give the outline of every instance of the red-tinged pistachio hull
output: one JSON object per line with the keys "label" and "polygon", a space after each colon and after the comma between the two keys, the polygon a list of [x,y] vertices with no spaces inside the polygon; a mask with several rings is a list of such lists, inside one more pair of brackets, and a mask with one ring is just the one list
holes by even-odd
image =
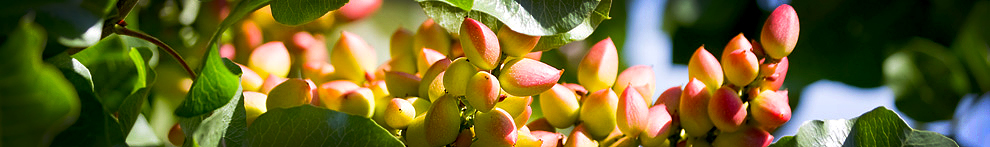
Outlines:
{"label": "red-tinged pistachio hull", "polygon": [[543,51],[538,51],[536,52],[532,52],[528,53],[522,57],[526,58],[529,58],[535,60],[539,60],[537,61],[541,60]]}
{"label": "red-tinged pistachio hull", "polygon": [[312,98],[311,87],[305,80],[297,78],[291,78],[280,84],[274,88],[272,90],[269,94],[270,99],[269,97],[266,101],[266,105],[268,109],[283,108],[288,108],[302,105],[309,104]]}
{"label": "red-tinged pistachio hull", "polygon": [[613,42],[612,42],[611,38],[607,38],[592,46],[591,48],[579,64],[578,73],[577,77],[580,84],[584,86],[589,91],[596,91],[611,87],[615,82],[618,71],[618,54]]}
{"label": "red-tinged pistachio hull", "polygon": [[518,58],[507,62],[504,66],[499,76],[503,88],[507,93],[518,96],[529,96],[536,95],[553,87],[559,79],[563,72],[553,67],[538,61],[526,58]]}
{"label": "red-tinged pistachio hull", "polygon": [[354,115],[362,116],[367,118],[371,118],[374,114],[374,109],[376,105],[375,101],[376,102],[373,91],[368,88],[362,87],[346,93],[341,97],[340,111],[343,112]]}
{"label": "red-tinged pistachio hull", "polygon": [[768,57],[775,59],[780,59],[789,55],[793,50],[799,37],[800,25],[798,17],[795,10],[789,4],[784,4],[777,7],[771,14],[764,24],[761,35],[762,46]]}
{"label": "red-tinged pistachio hull", "polygon": [[578,113],[580,106],[573,91],[562,85],[556,84],[550,89],[540,94],[540,106],[546,120],[551,125],[556,128],[567,128],[574,124],[578,117]]}
{"label": "red-tinged pistachio hull", "polygon": [[762,88],[766,90],[779,90],[783,83],[787,73],[789,66],[789,62],[787,57],[783,57],[779,62],[775,63],[765,64],[761,65],[761,73],[763,77],[764,75],[764,80],[760,86]]}
{"label": "red-tinged pistachio hull", "polygon": [[390,39],[389,46],[389,52],[392,59],[404,56],[414,55],[416,52],[413,47],[414,34],[408,30],[400,27],[393,33]]}
{"label": "red-tinged pistachio hull", "polygon": [[284,78],[288,73],[291,66],[291,62],[289,53],[285,46],[282,42],[274,41],[262,45],[255,49],[252,53],[248,63],[248,67],[255,71],[259,76],[263,77],[267,77],[271,74],[280,77]]}
{"label": "red-tinged pistachio hull", "polygon": [[[656,85],[656,81],[655,74],[651,66],[643,65],[636,65],[628,68],[619,74],[613,87],[612,88],[616,91],[624,91],[626,87],[630,87],[635,89],[639,92],[642,97],[647,98],[651,98],[654,96]],[[644,101],[647,105],[652,104],[651,99],[644,99]]]}
{"label": "red-tinged pistachio hull", "polygon": [[[531,131],[541,131],[552,132],[556,132],[556,131],[555,127],[550,124],[546,118],[539,118],[532,121],[525,125],[528,129],[529,127]],[[548,116],[547,115],[544,111],[544,116]]]}
{"label": "red-tinged pistachio hull", "polygon": [[591,135],[586,129],[584,124],[583,123],[576,126],[575,126],[571,133],[567,136],[567,139],[564,144],[564,147],[595,147],[599,146],[597,142],[593,139],[592,140]]}
{"label": "red-tinged pistachio hull", "polygon": [[670,144],[667,141],[667,137],[673,132],[672,128],[672,119],[667,111],[664,104],[658,104],[660,105],[655,105],[649,109],[648,115],[648,122],[646,127],[643,133],[639,136],[642,145],[645,146],[650,147],[665,146]]}
{"label": "red-tinged pistachio hull", "polygon": [[372,15],[382,4],[382,0],[351,0],[339,9],[335,11],[339,19],[349,22],[359,20],[367,17]]}
{"label": "red-tinged pistachio hull", "polygon": [[429,48],[421,48],[416,57],[416,62],[417,71],[421,73],[421,74],[424,73],[437,62],[443,60],[445,60],[445,56],[439,52],[433,49]]}
{"label": "red-tinged pistachio hull", "polygon": [[788,103],[788,99],[786,95],[782,95],[780,92],[769,90],[764,90],[759,93],[750,103],[751,107],[752,119],[758,122],[761,128],[775,128],[785,123],[790,120],[791,116],[791,111]]}
{"label": "red-tinged pistachio hull", "polygon": [[497,34],[497,37],[503,50],[506,55],[516,57],[521,57],[531,52],[533,48],[537,45],[541,37],[539,36],[531,36],[516,32],[511,29],[504,24],[499,30]]}
{"label": "red-tinged pistachio hull", "polygon": [[713,91],[719,88],[723,83],[724,75],[720,64],[717,59],[702,46],[697,49],[693,54],[689,61],[688,66],[689,78],[697,79],[702,82],[706,85],[709,91]]}
{"label": "red-tinged pistachio hull", "polygon": [[492,143],[502,145],[513,145],[517,143],[518,133],[513,119],[510,114],[500,108],[496,108],[491,111],[476,115],[475,122],[476,137],[479,141]]}
{"label": "red-tinged pistachio hull", "polygon": [[488,27],[480,22],[470,18],[465,18],[461,25],[460,32],[460,39],[462,47],[466,57],[477,67],[484,70],[490,70],[496,68],[501,53],[501,49],[497,36]]}
{"label": "red-tinged pistachio hull", "polygon": [[680,86],[674,86],[669,88],[662,93],[658,96],[657,101],[652,105],[655,106],[659,105],[663,103],[666,107],[667,112],[676,120],[678,111],[679,109],[680,99],[682,92],[682,90]]}
{"label": "red-tinged pistachio hull", "polygon": [[360,88],[361,87],[353,82],[345,80],[337,80],[335,81],[331,81],[323,84],[318,87],[318,90],[320,101],[324,107],[333,110],[339,110],[341,103],[341,98],[344,94],[353,90]]}
{"label": "red-tinged pistachio hull", "polygon": [[485,71],[476,72],[467,83],[466,91],[472,91],[465,94],[465,98],[469,104],[479,111],[483,112],[487,112],[491,110],[495,107],[495,105],[498,101],[500,93],[500,85],[496,78],[496,77]]}
{"label": "red-tinged pistachio hull", "polygon": [[447,90],[448,94],[456,96],[460,96],[465,95],[465,89],[467,86],[467,82],[474,74],[478,72],[478,69],[468,62],[466,58],[460,57],[462,58],[456,58],[450,65],[446,71],[443,82],[444,86]]}
{"label": "red-tinged pistachio hull", "polygon": [[704,136],[714,126],[709,116],[708,109],[707,109],[711,95],[711,94],[707,89],[705,83],[704,83],[697,79],[692,79],[684,88],[681,97],[679,108],[680,125],[681,125],[689,136],[697,137]]}
{"label": "red-tinged pistachio hull", "polygon": [[721,58],[721,62],[722,68],[725,72],[725,76],[732,85],[743,86],[747,85],[755,79],[759,71],[759,66],[758,59],[752,51],[752,46],[745,37],[741,33],[730,41],[723,51]]}
{"label": "red-tinged pistachio hull", "polygon": [[736,132],[746,119],[747,113],[746,108],[739,96],[735,91],[728,87],[722,87],[715,92],[709,101],[708,110],[710,119],[716,127],[724,132]]}
{"label": "red-tinged pistachio hull", "polygon": [[241,68],[242,73],[241,78],[241,85],[243,86],[243,90],[246,91],[260,91],[261,88],[264,82],[264,79],[255,72],[249,68],[240,64],[236,64]]}
{"label": "red-tinged pistachio hull", "polygon": [[638,136],[646,127],[648,119],[648,108],[646,104],[643,100],[644,99],[635,88],[629,88],[625,89],[622,93],[619,98],[617,109],[616,119],[618,127],[623,133],[629,136]]}
{"label": "red-tinged pistachio hull", "polygon": [[[439,25],[435,23],[433,19],[426,19],[419,27],[414,35],[413,49],[417,49],[428,48],[433,49],[445,55],[448,55],[451,49],[451,38],[446,30]],[[416,53],[421,52],[417,50]]]}
{"label": "red-tinged pistachio hull", "polygon": [[444,95],[446,96],[441,97],[434,102],[426,114],[425,125],[426,129],[425,133],[427,137],[427,142],[432,146],[439,146],[453,143],[460,131],[460,123],[461,125],[460,112],[458,106],[458,101],[455,97],[451,97]]}
{"label": "red-tinged pistachio hull", "polygon": [[585,126],[592,139],[598,140],[603,139],[609,135],[616,127],[616,112],[618,100],[618,96],[610,89],[607,88],[591,93],[588,97],[583,100],[585,101],[581,106],[579,114],[579,118]]}
{"label": "red-tinged pistachio hull", "polygon": [[323,61],[309,61],[303,64],[303,78],[310,79],[317,83],[322,83],[330,80],[332,75],[334,75],[335,69],[332,65],[327,62]]}
{"label": "red-tinged pistachio hull", "polygon": [[387,90],[388,90],[390,95],[397,97],[419,96],[419,87],[421,80],[420,78],[408,73],[402,72],[393,71],[385,72],[385,78]]}
{"label": "red-tinged pistachio hull", "polygon": [[445,71],[449,66],[451,62],[450,60],[443,59],[436,62],[426,70],[422,71],[421,75],[422,79],[419,86],[419,91],[420,97],[425,98],[431,101],[436,100],[429,97],[430,85],[437,78],[440,73]]}
{"label": "red-tinged pistachio hull", "polygon": [[772,142],[774,137],[768,132],[760,129],[746,126],[742,128],[736,132],[729,132],[721,134],[714,139],[712,146],[726,146],[749,147],[764,147],[769,146]]}
{"label": "red-tinged pistachio hull", "polygon": [[286,44],[286,48],[287,46],[294,55],[301,55],[302,59],[301,58],[302,62],[316,61],[327,62],[328,60],[328,55],[325,42],[324,44],[323,35],[317,35],[315,36],[306,32],[298,32],[292,36],[291,43]]}
{"label": "red-tinged pistachio hull", "polygon": [[250,91],[243,92],[244,100],[244,105],[247,124],[250,126],[256,118],[267,111],[266,100],[267,102],[267,95],[258,92]]}
{"label": "red-tinged pistachio hull", "polygon": [[387,105],[383,115],[385,116],[384,119],[386,123],[391,127],[397,129],[403,129],[407,128],[414,118],[416,114],[415,108],[413,106],[409,101],[399,98],[392,98]]}
{"label": "red-tinged pistachio hull", "polygon": [[377,65],[376,53],[374,49],[358,35],[345,31],[341,33],[340,38],[331,51],[330,63],[335,67],[337,76],[338,76],[344,79],[352,81],[356,83],[362,83],[366,80],[366,75],[375,73],[372,70],[376,69]]}

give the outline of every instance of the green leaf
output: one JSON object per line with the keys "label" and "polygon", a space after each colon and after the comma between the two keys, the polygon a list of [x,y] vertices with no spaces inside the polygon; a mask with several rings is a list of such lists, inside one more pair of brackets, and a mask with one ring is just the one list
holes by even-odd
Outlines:
{"label": "green leaf", "polygon": [[94,89],[100,101],[109,112],[118,112],[119,107],[132,107],[134,106],[121,105],[125,100],[140,89],[148,87],[154,80],[154,75],[148,76],[153,73],[145,62],[139,51],[140,50],[148,51],[148,48],[131,49],[124,41],[125,36],[114,35],[110,35],[94,45],[72,56],[88,68],[92,74]]}
{"label": "green leaf", "polygon": [[446,2],[451,5],[455,7],[459,8],[465,11],[469,11],[472,9],[474,2],[474,0],[448,0],[444,2]]}
{"label": "green leaf", "polygon": [[[895,105],[907,116],[919,121],[926,122],[951,119],[962,96],[969,92],[971,79],[967,79],[965,69],[959,58],[948,52],[946,48],[928,39],[914,38],[900,50],[885,59],[883,66],[883,71],[885,84],[890,87],[896,96]],[[913,108],[928,108],[926,109],[911,109]]]}
{"label": "green leaf", "polygon": [[70,146],[82,144],[97,146],[125,146],[125,132],[121,125],[113,116],[113,114],[106,110],[93,89],[93,84],[90,72],[85,66],[76,59],[68,58],[68,55],[52,57],[49,62],[53,63],[61,70],[63,74],[73,85],[77,90],[81,103],[81,110],[79,119],[70,127],[56,136],[52,146]]}
{"label": "green leaf", "polygon": [[[509,27],[518,32],[525,34],[537,36],[545,36],[558,34],[568,32],[577,27],[590,17],[597,6],[599,6],[600,0],[488,0],[474,1],[472,5],[464,4],[468,1],[442,0],[417,0],[421,5],[430,17],[435,19],[439,24],[450,32],[458,32],[460,23],[464,20],[461,18],[443,17],[446,16],[464,16],[467,11],[466,7],[470,7],[472,11],[477,11],[493,16]],[[438,5],[440,1],[447,6]],[[452,7],[453,9],[441,7]]]}
{"label": "green leaf", "polygon": [[383,128],[368,118],[357,116],[322,108],[318,108],[310,105],[304,105],[285,109],[271,109],[257,118],[248,130],[248,134],[251,146],[403,146],[402,142],[400,141]]}
{"label": "green leaf", "polygon": [[[427,15],[434,19],[438,24],[449,32],[456,34],[465,16],[481,21],[495,31],[502,25],[506,25],[514,30],[525,34],[543,36],[533,51],[544,51],[557,48],[571,42],[584,39],[591,35],[601,22],[609,18],[612,0],[602,0],[598,2],[580,1],[560,2],[556,4],[538,8],[532,8],[527,4],[540,3],[552,3],[547,1],[534,2],[522,0],[504,0],[498,3],[484,2],[477,2],[473,6],[471,12],[464,8],[463,1],[447,0],[418,0]],[[564,12],[544,12],[548,11],[556,11],[560,9],[577,10],[584,12],[582,17],[551,17],[559,20],[542,20],[547,18],[541,15],[552,15]],[[569,16],[577,16],[576,12],[569,12]],[[532,13],[516,13],[516,11],[528,12],[533,11]],[[572,3],[581,3],[570,5],[560,5]],[[537,27],[533,25],[546,26],[548,27]],[[530,14],[538,14],[542,16],[534,16]],[[565,31],[563,26],[568,26]],[[587,11],[582,10],[587,7]]]}
{"label": "green leaf", "polygon": [[[143,82],[137,90],[126,97],[118,108],[116,112],[119,116],[117,120],[121,123],[126,135],[130,132],[138,118],[141,111],[142,107],[149,96],[151,89],[150,85],[152,85],[156,80],[157,75],[148,65],[142,57],[138,49],[131,48],[129,55],[133,61],[137,68],[137,80]],[[144,50],[148,48],[140,48]]]}
{"label": "green leaf", "polygon": [[184,146],[209,146],[207,147],[219,146],[223,144],[230,146],[238,146],[244,141],[238,136],[243,136],[243,131],[236,130],[246,130],[246,119],[243,98],[241,91],[241,87],[238,85],[236,94],[226,102],[218,109],[211,114],[205,114],[192,117],[183,117],[179,120],[182,130],[186,135]]}
{"label": "green leaf", "polygon": [[61,75],[57,68],[43,62],[41,57],[46,41],[45,31],[29,17],[21,18],[14,32],[9,34],[0,46],[0,62],[5,63],[0,65],[0,92],[3,96],[0,100],[0,128],[4,133],[0,135],[0,146],[49,146],[54,136],[76,121],[80,110],[80,101],[74,89],[69,81]]}
{"label": "green leaf", "polygon": [[240,94],[240,80],[239,76],[240,72],[240,68],[229,68],[233,63],[226,59],[220,59],[217,46],[211,46],[207,53],[202,69],[195,80],[186,98],[175,111],[176,115],[182,117],[193,117],[206,114],[225,105],[233,98]]}
{"label": "green leaf", "polygon": [[953,140],[940,134],[933,132],[912,129],[894,112],[884,107],[879,107],[856,118],[845,120],[815,120],[807,122],[800,127],[797,134],[793,136],[786,136],[770,146],[788,147],[795,146],[958,146]]}
{"label": "green leaf", "polygon": [[301,25],[312,21],[324,15],[329,11],[338,9],[348,2],[348,0],[273,0],[271,4],[272,15],[277,22],[288,25]]}
{"label": "green leaf", "polygon": [[[125,146],[125,138],[129,133],[136,121],[145,100],[147,99],[151,89],[148,87],[143,86],[122,100],[118,110],[111,113],[104,104],[100,102],[100,98],[94,91],[92,77],[89,69],[78,60],[71,58],[66,54],[63,54],[50,58],[47,62],[54,64],[61,70],[63,74],[73,85],[77,90],[82,106],[80,118],[77,122],[55,137],[54,146],[71,146],[80,144],[84,144],[98,146]],[[135,76],[146,81],[149,86],[154,82],[156,75],[153,70],[150,69],[142,58],[139,50],[147,48],[131,49],[128,54],[133,60],[131,65],[137,65],[136,68],[139,72]]]}
{"label": "green leaf", "polygon": [[580,25],[569,31],[565,33],[555,34],[554,35],[541,37],[536,47],[534,47],[534,51],[544,51],[552,49],[557,48],[566,44],[574,41],[583,40],[592,34],[601,22],[605,20],[610,19],[609,15],[609,11],[611,8],[611,0],[602,0],[595,9],[594,13],[588,18],[583,21]]}

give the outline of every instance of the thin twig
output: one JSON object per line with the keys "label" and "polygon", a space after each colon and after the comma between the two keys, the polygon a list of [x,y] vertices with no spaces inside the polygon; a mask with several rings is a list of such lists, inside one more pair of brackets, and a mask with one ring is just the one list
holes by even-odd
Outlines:
{"label": "thin twig", "polygon": [[184,59],[172,48],[163,42],[156,38],[150,35],[128,29],[126,27],[116,26],[114,32],[118,34],[123,35],[135,37],[148,41],[158,46],[167,52],[180,63],[194,81],[197,78],[195,73],[190,67]]}

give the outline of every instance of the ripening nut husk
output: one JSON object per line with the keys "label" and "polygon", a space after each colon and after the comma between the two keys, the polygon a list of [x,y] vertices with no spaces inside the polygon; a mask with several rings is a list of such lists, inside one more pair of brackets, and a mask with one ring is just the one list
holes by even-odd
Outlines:
{"label": "ripening nut husk", "polygon": [[376,69],[377,65],[376,53],[374,49],[358,35],[349,32],[343,31],[339,39],[331,51],[331,55],[330,62],[335,69],[337,76],[357,83],[363,83],[366,79],[366,74],[374,73],[372,70]]}
{"label": "ripening nut husk", "polygon": [[581,106],[579,114],[579,118],[583,123],[592,139],[597,140],[605,139],[616,127],[616,112],[618,100],[618,96],[610,88],[606,88],[592,93],[583,100],[585,101]]}
{"label": "ripening nut husk", "polygon": [[423,49],[418,49],[419,51],[417,55],[416,53],[416,71],[420,73],[421,74],[426,73],[428,69],[438,62],[445,60],[446,56],[437,51],[433,49],[427,48],[421,48]]}
{"label": "ripening nut husk", "polygon": [[518,135],[517,128],[511,115],[501,108],[496,108],[491,111],[478,114],[475,119],[475,125],[476,137],[478,141],[492,143],[500,145],[515,145]]}
{"label": "ripening nut husk", "polygon": [[485,71],[480,71],[475,74],[468,80],[466,89],[471,92],[466,93],[465,98],[469,104],[479,111],[483,112],[487,112],[491,110],[495,107],[496,101],[497,103],[499,98],[500,92],[500,85],[496,77]]}
{"label": "ripening nut husk", "polygon": [[624,91],[626,87],[635,88],[639,92],[642,97],[647,98],[643,100],[648,106],[652,103],[650,98],[654,96],[656,85],[656,81],[655,74],[653,70],[652,66],[644,65],[636,65],[628,68],[621,72],[618,76],[615,83],[612,88],[616,91]]}
{"label": "ripening nut husk", "polygon": [[444,85],[442,84],[444,75],[445,75],[445,72],[440,72],[429,85],[428,92],[427,94],[424,94],[430,98],[428,99],[434,100],[438,98],[443,95],[445,95],[447,90],[446,89]]}
{"label": "ripening nut husk", "polygon": [[750,101],[752,118],[760,124],[760,128],[775,128],[789,121],[791,117],[791,111],[788,102],[788,98],[783,90],[780,92],[771,90],[765,90],[758,93],[760,94]]}
{"label": "ripening nut husk", "polygon": [[764,76],[762,83],[760,87],[765,90],[779,90],[783,83],[786,77],[789,66],[789,61],[787,57],[784,57],[776,63],[762,64],[761,67],[761,75]]}
{"label": "ripening nut husk", "polygon": [[424,70],[422,74],[422,78],[418,88],[419,90],[420,97],[425,98],[431,101],[435,101],[435,97],[429,97],[429,93],[431,89],[431,85],[435,79],[439,77],[440,73],[444,72],[450,64],[452,62],[449,60],[443,59],[437,61],[431,65],[428,69]]}
{"label": "ripening nut husk", "polygon": [[747,126],[743,126],[739,131],[733,132],[726,132],[721,134],[717,136],[713,142],[712,146],[727,146],[750,147],[764,147],[769,146],[772,142],[774,137],[768,132],[754,127]]}
{"label": "ripening nut husk", "polygon": [[743,124],[747,114],[746,108],[743,102],[735,91],[728,87],[722,87],[715,92],[709,101],[708,110],[710,119],[711,119],[715,127],[724,132],[735,132]]}
{"label": "ripening nut husk", "polygon": [[390,55],[392,59],[404,56],[414,55],[416,52],[413,47],[414,34],[408,30],[404,28],[400,27],[393,33],[390,39],[389,50]]}
{"label": "ripening nut husk", "polygon": [[353,90],[360,88],[361,87],[351,81],[345,80],[334,80],[336,81],[331,81],[323,84],[318,87],[319,100],[322,104],[322,106],[332,110],[340,110],[341,100],[344,94]]}
{"label": "ripening nut husk", "polygon": [[420,52],[419,49],[427,48],[435,50],[440,53],[447,56],[451,49],[451,38],[448,34],[448,32],[444,29],[432,19],[427,19],[421,24],[414,35],[413,40],[413,48],[417,54]]}
{"label": "ripening nut husk", "polygon": [[500,77],[499,81],[507,93],[517,96],[530,96],[539,94],[553,87],[560,78],[563,72],[551,66],[536,60],[525,58],[518,58],[506,62],[499,76]]}
{"label": "ripening nut husk", "polygon": [[465,89],[467,86],[467,81],[479,71],[473,65],[466,60],[468,59],[464,57],[460,57],[453,60],[446,71],[443,78],[443,85],[447,90],[448,94],[455,96],[461,96],[465,95]]}
{"label": "ripening nut husk", "polygon": [[648,122],[646,127],[639,137],[642,145],[648,147],[654,147],[670,145],[666,138],[672,134],[672,119],[666,109],[664,104],[659,104],[655,105],[648,110]]}
{"label": "ripening nut husk", "polygon": [[384,117],[386,124],[393,128],[398,129],[404,129],[408,127],[408,126],[416,116],[416,111],[413,105],[409,101],[399,98],[392,98],[389,102],[384,112]]}
{"label": "ripening nut husk", "polygon": [[451,97],[448,95],[444,95],[433,102],[431,107],[426,115],[425,122],[427,141],[431,146],[439,146],[452,143],[456,138],[460,130],[459,130],[461,122],[458,101],[455,97]]}
{"label": "ripening nut husk", "polygon": [[706,88],[706,84],[697,79],[693,78],[685,86],[682,92],[679,107],[679,117],[681,125],[689,136],[697,137],[704,136],[714,126],[709,116],[708,109],[707,109],[711,93]]}
{"label": "ripening nut husk", "polygon": [[648,119],[648,107],[643,100],[644,99],[635,88],[625,88],[619,98],[617,109],[616,119],[619,130],[624,134],[630,136],[638,136],[646,128]]}
{"label": "ripening nut husk", "polygon": [[510,29],[507,25],[503,25],[497,33],[497,37],[499,41],[504,53],[509,56],[517,57],[521,57],[531,52],[540,40],[541,36],[532,36],[516,32],[516,31]]}
{"label": "ripening nut husk", "polygon": [[787,4],[784,4],[779,6],[774,10],[766,21],[762,29],[761,37],[762,45],[765,53],[774,59],[780,59],[789,55],[793,51],[799,36],[800,26],[798,17],[793,7]]}
{"label": "ripening nut husk", "polygon": [[577,125],[576,125],[572,131],[566,138],[567,138],[564,144],[564,147],[595,147],[599,146],[598,142],[597,142],[593,139],[592,139],[591,135],[587,130],[585,126],[586,125],[582,123]]}
{"label": "ripening nut husk", "polygon": [[312,86],[309,85],[309,83],[302,79],[296,78],[291,78],[280,84],[272,89],[266,101],[266,105],[268,109],[281,108],[288,108],[302,105],[309,104],[312,98],[313,98],[311,90]]}
{"label": "ripening nut husk", "polygon": [[578,73],[577,77],[580,84],[584,86],[587,91],[596,91],[611,87],[615,82],[618,71],[618,56],[617,51],[610,37],[599,42],[590,48],[590,51],[587,53],[579,64]]}
{"label": "ripening nut husk", "polygon": [[490,30],[487,26],[480,22],[470,18],[465,18],[461,25],[460,32],[460,39],[462,47],[466,57],[477,67],[484,70],[491,70],[495,68],[498,63],[499,58],[501,54],[501,47],[495,33]]}
{"label": "ripening nut husk", "polygon": [[717,59],[702,46],[695,51],[689,61],[688,66],[689,78],[697,79],[702,82],[709,88],[708,91],[713,91],[719,88],[723,83],[724,75],[720,64]]}
{"label": "ripening nut husk", "polygon": [[255,72],[249,68],[243,65],[235,63],[239,66],[242,72],[240,84],[241,83],[242,86],[244,91],[260,91],[261,88],[263,84],[264,80],[262,77]]}
{"label": "ripening nut husk", "polygon": [[244,105],[247,124],[250,126],[256,118],[267,111],[266,103],[267,95],[258,92],[250,91],[243,91],[244,101]]}
{"label": "ripening nut husk", "polygon": [[354,115],[362,116],[367,118],[371,118],[374,114],[374,110],[376,103],[373,91],[368,88],[361,87],[346,93],[341,97],[340,111],[343,112]]}
{"label": "ripening nut husk", "polygon": [[288,74],[291,66],[291,62],[290,55],[288,50],[282,42],[275,41],[266,43],[258,47],[252,51],[250,58],[248,62],[248,66],[251,70],[255,72],[261,77],[267,77],[271,74],[280,77],[286,77]]}
{"label": "ripening nut husk", "polygon": [[403,139],[406,141],[404,143],[410,147],[431,147],[427,140],[428,137],[426,133],[425,121],[426,115],[425,110],[424,113],[416,116],[413,120],[408,126]]}
{"label": "ripening nut husk", "polygon": [[403,72],[393,71],[387,71],[384,76],[388,93],[393,96],[402,97],[419,96],[419,87],[421,80],[420,78],[412,74]]}
{"label": "ripening nut husk", "polygon": [[669,114],[676,120],[679,108],[680,100],[680,96],[682,92],[681,86],[674,86],[669,88],[662,93],[658,97],[656,101],[653,105],[654,106],[660,105],[662,104],[666,106],[666,109]]}
{"label": "ripening nut husk", "polygon": [[578,111],[580,107],[579,103],[574,92],[563,85],[556,84],[550,89],[540,94],[540,106],[546,120],[555,128],[567,128],[574,124],[578,117]]}
{"label": "ripening nut husk", "polygon": [[742,86],[748,85],[750,83],[756,78],[759,71],[759,66],[758,59],[752,50],[752,46],[741,32],[728,43],[723,51],[721,58],[721,65],[725,72],[725,76],[731,84]]}

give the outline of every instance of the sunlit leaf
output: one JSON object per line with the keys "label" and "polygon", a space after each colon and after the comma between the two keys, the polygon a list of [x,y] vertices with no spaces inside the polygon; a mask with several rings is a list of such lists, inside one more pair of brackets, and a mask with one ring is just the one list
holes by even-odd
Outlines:
{"label": "sunlit leaf", "polygon": [[940,134],[929,131],[916,130],[911,128],[894,112],[884,107],[879,107],[856,118],[845,120],[816,120],[810,121],[802,125],[796,135],[783,137],[771,146],[787,147],[794,146],[937,146],[941,147],[946,146],[958,146],[953,140]]}
{"label": "sunlit leaf", "polygon": [[312,21],[324,15],[329,11],[338,9],[349,1],[347,0],[274,0],[271,2],[272,16],[277,22],[288,25],[301,25]]}
{"label": "sunlit leaf", "polygon": [[250,139],[250,145],[257,146],[403,146],[402,142],[400,141],[383,128],[368,118],[344,113],[323,108],[318,108],[311,105],[305,105],[286,109],[272,109],[258,117],[253,123],[247,132]]}

